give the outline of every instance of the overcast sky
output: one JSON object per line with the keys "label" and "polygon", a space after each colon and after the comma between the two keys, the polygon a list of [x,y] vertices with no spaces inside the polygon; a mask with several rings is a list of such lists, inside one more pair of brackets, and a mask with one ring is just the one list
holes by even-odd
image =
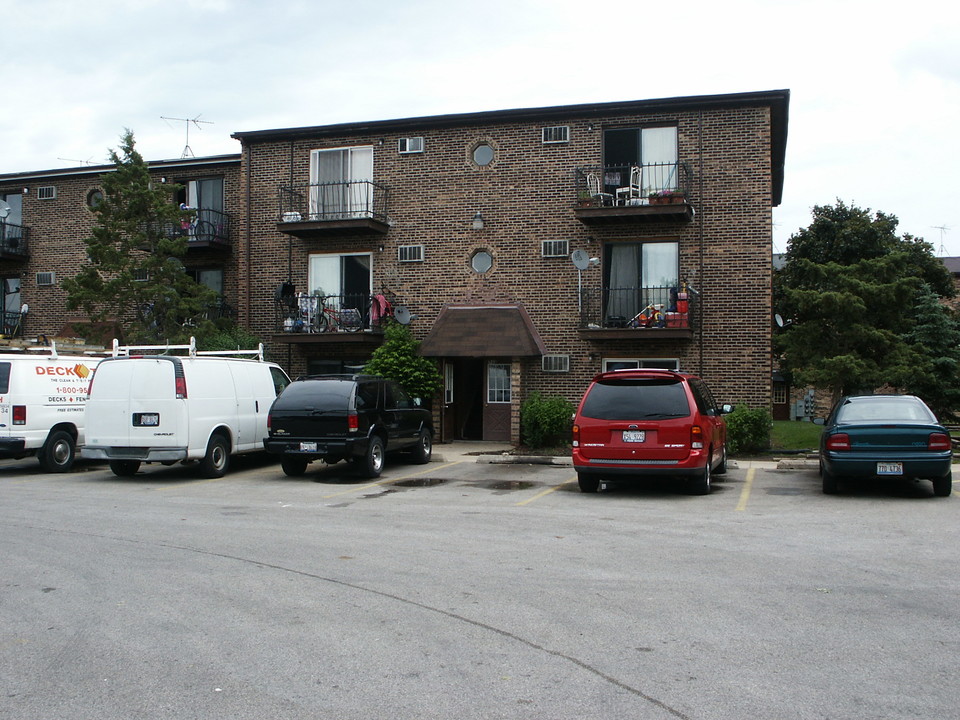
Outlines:
{"label": "overcast sky", "polygon": [[901,230],[923,238],[949,255],[960,255],[960,14],[944,1],[832,0],[683,0],[677,1],[488,0],[469,4],[453,0],[99,0],[0,0],[5,100],[0,111],[0,174],[105,163],[126,127],[134,131],[138,149],[147,160],[179,158],[185,149],[187,123],[163,120],[162,116],[190,119],[189,147],[198,156],[240,152],[233,132],[493,110],[696,95],[790,89],[791,95],[783,204],[775,210],[774,251],[785,252],[790,235],[810,223],[812,206],[843,201],[898,216]]}

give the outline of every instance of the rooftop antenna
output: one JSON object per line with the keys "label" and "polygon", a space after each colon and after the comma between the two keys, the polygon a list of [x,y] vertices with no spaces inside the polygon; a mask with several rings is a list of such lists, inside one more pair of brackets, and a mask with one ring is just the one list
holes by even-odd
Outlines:
{"label": "rooftop antenna", "polygon": [[940,226],[930,226],[934,229],[938,229],[940,232],[940,246],[938,251],[942,257],[946,252],[946,248],[944,242],[944,233],[950,229],[948,226],[942,225]]}
{"label": "rooftop antenna", "polygon": [[190,119],[186,118],[180,118],[161,116],[161,119],[168,121],[176,121],[185,123],[186,131],[186,143],[183,151],[181,155],[181,159],[189,157],[195,157],[193,152],[189,144],[189,129],[191,123],[201,130],[200,123],[209,124],[213,124],[212,121],[208,121],[200,120],[200,114],[194,118]]}
{"label": "rooftop antenna", "polygon": [[85,160],[81,160],[62,157],[58,157],[57,159],[62,161],[75,163],[89,166],[94,164],[92,161],[92,157]]}

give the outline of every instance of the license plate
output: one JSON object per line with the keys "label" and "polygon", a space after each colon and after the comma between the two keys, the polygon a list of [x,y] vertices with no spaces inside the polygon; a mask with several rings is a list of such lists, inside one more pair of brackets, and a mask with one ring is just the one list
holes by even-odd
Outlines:
{"label": "license plate", "polygon": [[645,431],[623,431],[623,442],[640,443],[645,442]]}
{"label": "license plate", "polygon": [[160,425],[160,418],[159,413],[135,413],[133,416],[133,425],[139,427],[155,427]]}
{"label": "license plate", "polygon": [[903,475],[903,466],[902,462],[877,462],[877,475]]}
{"label": "license plate", "polygon": [[317,452],[317,442],[300,442],[300,450],[303,452]]}

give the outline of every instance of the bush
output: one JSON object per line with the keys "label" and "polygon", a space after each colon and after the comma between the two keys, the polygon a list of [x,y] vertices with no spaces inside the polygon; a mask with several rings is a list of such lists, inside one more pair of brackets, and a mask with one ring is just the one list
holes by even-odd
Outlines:
{"label": "bush", "polygon": [[562,397],[544,398],[537,392],[533,392],[521,405],[521,432],[523,443],[532,448],[548,447],[569,444],[571,435],[572,417],[574,410],[574,405]]}
{"label": "bush", "polygon": [[738,405],[733,412],[725,416],[727,427],[727,448],[730,455],[761,452],[769,449],[771,445],[772,419],[768,411],[764,409],[751,409],[743,405]]}

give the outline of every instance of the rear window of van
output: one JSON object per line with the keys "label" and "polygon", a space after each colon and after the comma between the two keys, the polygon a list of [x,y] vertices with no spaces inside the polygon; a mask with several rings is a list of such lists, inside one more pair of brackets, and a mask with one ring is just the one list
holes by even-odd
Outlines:
{"label": "rear window of van", "polygon": [[11,371],[11,362],[2,362],[0,365],[0,394],[5,394],[9,392],[10,377]]}
{"label": "rear window of van", "polygon": [[603,420],[654,420],[688,416],[690,411],[683,383],[673,379],[640,380],[636,379],[615,379],[595,383],[590,389],[582,407],[581,416]]}

